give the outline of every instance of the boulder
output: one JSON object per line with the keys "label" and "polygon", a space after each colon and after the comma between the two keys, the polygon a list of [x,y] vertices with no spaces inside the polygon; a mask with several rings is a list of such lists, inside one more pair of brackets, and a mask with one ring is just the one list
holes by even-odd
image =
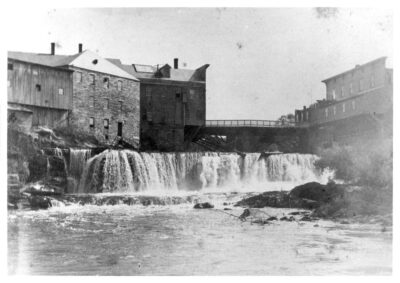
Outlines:
{"label": "boulder", "polygon": [[[315,182],[310,182],[296,187],[290,191],[289,195],[291,199],[304,199],[315,202],[319,204],[328,202],[338,197],[343,197],[345,190],[343,186],[336,184],[332,182],[325,185]],[[315,203],[309,202],[308,204],[315,207]]]}
{"label": "boulder", "polygon": [[45,196],[32,196],[28,198],[30,206],[33,209],[47,209],[51,207],[52,206],[51,201],[51,199]]}
{"label": "boulder", "polygon": [[59,187],[53,186],[39,182],[31,184],[29,184],[23,188],[22,187],[21,193],[28,193],[29,195],[36,196],[58,196],[63,194],[63,189]]}
{"label": "boulder", "polygon": [[214,208],[214,206],[208,202],[203,202],[205,203],[198,203],[194,205],[194,208],[197,209],[207,209]]}

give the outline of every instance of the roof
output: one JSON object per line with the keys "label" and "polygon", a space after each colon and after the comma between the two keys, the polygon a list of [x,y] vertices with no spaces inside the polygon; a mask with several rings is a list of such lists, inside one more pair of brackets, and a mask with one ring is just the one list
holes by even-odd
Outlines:
{"label": "roof", "polygon": [[129,73],[119,68],[112,62],[101,57],[95,53],[89,50],[85,50],[84,52],[71,55],[62,55],[40,54],[36,53],[16,52],[8,51],[8,58],[29,63],[41,65],[51,67],[76,67],[97,72],[108,74],[132,80],[138,81],[138,79]]}
{"label": "roof", "polygon": [[19,52],[8,51],[8,58],[12,59],[26,62],[36,64],[52,67],[57,67],[69,65],[72,61],[80,55],[79,53],[74,55],[69,56],[65,55],[55,55],[35,53]]}
{"label": "roof", "polygon": [[122,64],[121,60],[115,59],[106,59],[108,60],[133,76],[140,79],[159,79],[175,81],[194,81],[201,82],[195,74],[201,69],[209,65],[206,65],[194,70],[188,69],[178,69],[170,68],[170,77],[160,77],[156,75],[159,70],[166,67],[169,67],[169,65],[165,64],[157,66],[140,64],[130,64],[132,65]]}
{"label": "roof", "polygon": [[17,111],[24,112],[33,113],[33,111],[27,108],[23,107],[19,105],[12,105],[8,104],[8,108],[7,106],[8,111]]}
{"label": "roof", "polygon": [[341,73],[323,80],[321,81],[325,83],[328,81],[333,79],[344,75],[348,73],[352,72],[357,69],[362,68],[368,65],[373,64],[379,61],[385,61],[387,57],[380,57],[376,59],[366,63],[362,65],[356,65],[356,67]]}

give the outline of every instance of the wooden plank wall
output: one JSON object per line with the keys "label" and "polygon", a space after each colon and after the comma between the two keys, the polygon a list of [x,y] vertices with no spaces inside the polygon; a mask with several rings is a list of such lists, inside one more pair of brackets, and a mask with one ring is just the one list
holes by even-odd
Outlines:
{"label": "wooden plank wall", "polygon": [[[13,70],[8,70],[8,78],[9,82],[8,91],[8,102],[18,103],[28,105],[38,106],[56,109],[63,109],[68,110],[72,109],[72,95],[73,89],[72,72],[38,65],[21,62],[12,60],[8,60],[9,65],[11,63],[13,67]],[[64,88],[64,95],[59,94],[59,88]],[[41,85],[41,91],[37,91],[36,87],[37,83]]]}

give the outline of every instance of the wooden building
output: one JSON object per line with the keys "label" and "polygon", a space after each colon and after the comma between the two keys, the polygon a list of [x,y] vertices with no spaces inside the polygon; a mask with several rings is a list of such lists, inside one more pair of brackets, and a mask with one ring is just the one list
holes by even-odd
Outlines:
{"label": "wooden building", "polygon": [[101,141],[111,143],[118,138],[139,146],[140,107],[139,80],[130,74],[95,53],[88,50],[83,51],[80,43],[78,53],[73,55],[55,55],[55,44],[52,42],[50,54],[41,54],[21,52],[8,52],[8,95],[9,111],[14,113],[23,108],[11,107],[15,104],[23,106],[24,114],[19,117],[26,117],[28,109],[33,111],[32,126],[46,126],[52,128],[69,125],[93,134]]}
{"label": "wooden building", "polygon": [[72,77],[73,71],[67,69],[47,66],[38,62],[30,62],[29,58],[22,56],[18,53],[14,52],[9,52],[8,57],[8,92],[9,114],[16,115],[20,109],[30,110],[32,114],[32,126],[46,126],[50,128],[63,125],[68,125],[68,114],[72,109],[72,96],[73,90]]}

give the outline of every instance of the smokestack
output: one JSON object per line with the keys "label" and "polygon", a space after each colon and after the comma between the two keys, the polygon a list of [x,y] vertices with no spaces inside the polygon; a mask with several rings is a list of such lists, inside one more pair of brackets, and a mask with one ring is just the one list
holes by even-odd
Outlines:
{"label": "smokestack", "polygon": [[174,58],[174,69],[178,69],[178,58]]}
{"label": "smokestack", "polygon": [[83,47],[82,43],[79,43],[78,48],[78,52],[81,53],[82,53],[83,49]]}
{"label": "smokestack", "polygon": [[51,55],[55,55],[55,44],[53,41],[51,44]]}

